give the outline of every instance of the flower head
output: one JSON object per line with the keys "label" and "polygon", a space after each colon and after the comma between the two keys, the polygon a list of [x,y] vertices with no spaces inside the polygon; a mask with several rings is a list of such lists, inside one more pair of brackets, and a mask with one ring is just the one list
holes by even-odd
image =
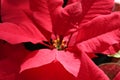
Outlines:
{"label": "flower head", "polygon": [[[113,5],[113,1],[111,0],[68,0],[67,5],[63,7],[63,0],[25,0],[24,4],[20,0],[18,4],[13,1],[4,0],[3,2],[2,13],[2,21],[5,23],[0,24],[0,35],[0,39],[7,41],[9,43],[14,44],[18,44],[30,42],[34,45],[37,43],[41,44],[50,48],[46,49],[42,49],[36,50],[30,52],[31,54],[29,55],[21,66],[20,75],[21,73],[22,79],[23,80],[49,80],[80,80],[78,79],[87,80],[108,80],[108,77],[97,67],[95,65],[89,58],[86,54],[91,55],[90,53],[94,53],[98,51],[102,52],[107,51],[107,48],[110,48],[110,51],[116,51],[111,49],[112,46],[112,49],[115,45],[119,45],[119,43],[120,37],[118,33],[120,33],[120,24],[119,22],[120,16],[119,12],[113,13],[111,14],[112,9]],[[50,72],[50,74],[45,75],[47,74],[46,73]],[[19,7],[15,7],[16,4]],[[92,77],[94,74],[94,78]],[[26,76],[29,75],[31,76]]]}

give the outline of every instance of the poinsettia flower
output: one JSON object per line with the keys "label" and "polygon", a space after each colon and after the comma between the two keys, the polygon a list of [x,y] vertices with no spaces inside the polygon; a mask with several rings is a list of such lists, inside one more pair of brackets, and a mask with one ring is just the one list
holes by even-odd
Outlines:
{"label": "poinsettia flower", "polygon": [[[47,80],[67,80],[65,79],[72,80],[80,80],[78,79],[87,80],[109,80],[107,76],[92,62],[86,54],[89,49],[83,46],[86,46],[85,42],[89,44],[89,40],[91,41],[92,38],[101,35],[105,36],[106,34],[105,33],[109,32],[115,29],[119,29],[119,26],[115,26],[118,22],[120,14],[116,13],[111,14],[111,11],[113,6],[113,1],[107,0],[102,1],[90,0],[81,0],[83,1],[75,0],[69,0],[67,5],[63,8],[62,6],[63,2],[62,0],[30,0],[30,3],[26,0],[23,5],[23,1],[17,2],[5,0],[3,1],[2,12],[2,19],[4,23],[0,24],[0,39],[4,40],[12,44],[16,44],[26,42],[39,43],[49,47],[49,49],[42,49],[31,52],[29,53],[31,53],[26,60],[21,66],[21,70],[20,72],[22,79],[23,80],[40,80],[38,79]],[[105,20],[103,19],[107,19],[106,23],[107,22],[112,21],[111,26],[104,22]],[[100,29],[101,32],[96,33],[95,29]],[[104,30],[103,29],[104,24],[105,25],[106,25],[108,29]],[[96,51],[100,49],[97,48],[102,46],[99,45],[98,44]],[[92,33],[93,32],[95,34],[88,34],[88,32]],[[99,25],[98,19],[101,23],[101,25]],[[45,41],[49,42],[47,43],[49,44],[45,44]],[[106,16],[107,13],[111,15]],[[93,50],[89,52],[96,52]],[[87,32],[88,28],[89,29],[91,30]],[[75,45],[79,42],[78,46]],[[105,45],[106,46],[103,42],[101,45]],[[118,18],[115,18],[117,14]],[[106,37],[100,37],[102,39]],[[52,42],[50,42],[50,39],[52,39]],[[17,5],[19,7],[14,7]],[[54,35],[51,37],[52,33]],[[92,41],[90,44],[92,45]],[[119,36],[118,39],[116,40],[119,40]],[[107,42],[110,43],[110,41]],[[103,7],[98,7],[101,6]]]}

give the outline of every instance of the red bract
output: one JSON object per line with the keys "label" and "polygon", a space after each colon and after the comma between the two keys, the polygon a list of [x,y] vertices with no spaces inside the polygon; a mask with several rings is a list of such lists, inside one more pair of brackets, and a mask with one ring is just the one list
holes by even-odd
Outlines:
{"label": "red bract", "polygon": [[31,53],[25,49],[23,45],[19,44],[13,45],[9,44],[4,41],[1,41],[0,39],[0,80],[17,80],[16,77],[17,79],[20,68],[20,64],[24,61],[23,60],[26,56],[28,53]]}
{"label": "red bract", "polygon": [[[26,42],[39,43],[46,45],[51,48],[49,49],[42,49],[34,51],[28,52],[32,54],[29,55],[21,66],[20,74],[22,79],[23,80],[81,80],[109,80],[107,76],[92,62],[86,54],[87,53],[93,53],[99,51],[104,51],[114,45],[118,45],[120,39],[119,36],[119,30],[120,24],[119,22],[120,16],[119,12],[110,14],[113,6],[113,1],[111,0],[80,0],[82,1],[76,0],[69,0],[67,5],[63,8],[62,6],[63,2],[63,0],[29,0],[22,0],[17,2],[12,0],[4,0],[2,4],[2,21],[5,23],[0,24],[0,39],[7,41],[8,43],[15,44]],[[45,44],[44,41],[48,41],[49,45]],[[24,53],[24,49],[21,49],[23,52]],[[107,40],[105,36],[109,37],[109,39],[107,37]],[[52,39],[52,42],[50,42],[50,39]],[[3,49],[3,53],[4,51],[6,49]],[[14,51],[14,48],[11,49]],[[109,40],[110,38],[112,41]]]}
{"label": "red bract", "polygon": [[[76,57],[75,53],[67,51],[68,52],[63,51],[51,50],[46,49],[42,49],[37,52],[32,52],[34,53],[30,55],[27,59],[27,61],[22,64],[21,69],[21,74],[22,80],[33,80],[31,79],[38,80],[67,80],[65,79],[70,80],[81,80],[79,79],[86,80],[90,80],[88,79],[95,80],[102,80],[100,79],[105,80],[109,80],[107,76],[93,63],[85,53],[81,54],[80,55]],[[78,54],[80,53],[79,51]],[[94,78],[93,76],[94,74]]]}
{"label": "red bract", "polygon": [[115,77],[118,73],[120,70],[120,65],[116,63],[107,63],[99,65],[100,69],[102,69],[105,73],[106,74],[107,74],[110,79],[113,80],[114,77],[115,79]]}
{"label": "red bract", "polygon": [[119,80],[120,75],[120,71],[115,77],[113,80]]}
{"label": "red bract", "polygon": [[119,46],[120,42],[119,43],[120,39],[120,22],[119,24],[120,17],[120,13],[118,12],[116,12],[111,14],[104,16],[106,15],[102,15],[95,18],[82,26],[83,28],[80,29],[77,36],[77,44],[79,41],[78,48],[84,52],[89,54],[90,53],[97,52],[95,53],[100,52],[104,52],[106,54],[113,54],[119,50],[120,48],[120,44]]}

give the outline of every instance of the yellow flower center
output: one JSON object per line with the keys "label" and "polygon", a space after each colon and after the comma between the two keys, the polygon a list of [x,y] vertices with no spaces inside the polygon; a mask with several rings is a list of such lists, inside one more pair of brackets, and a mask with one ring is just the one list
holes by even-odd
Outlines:
{"label": "yellow flower center", "polygon": [[67,46],[66,41],[62,40],[60,40],[60,38],[55,39],[57,40],[53,40],[53,45],[56,49],[61,50],[62,50],[66,48],[67,48]]}

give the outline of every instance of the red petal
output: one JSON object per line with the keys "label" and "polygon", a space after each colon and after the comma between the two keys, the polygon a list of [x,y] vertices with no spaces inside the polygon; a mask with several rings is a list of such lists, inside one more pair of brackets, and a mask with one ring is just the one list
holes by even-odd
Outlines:
{"label": "red petal", "polygon": [[0,80],[16,80],[16,78],[17,78],[19,73],[20,65],[23,61],[26,56],[26,55],[30,52],[26,50],[23,45],[19,44],[20,45],[12,45],[7,43],[3,41],[0,41]]}
{"label": "red petal", "polygon": [[112,0],[83,0],[81,1],[83,10],[83,16],[84,18],[81,23],[83,23],[89,21],[94,18],[100,15],[104,15],[108,14],[112,12],[113,4],[114,6],[114,1]]}
{"label": "red petal", "polygon": [[[46,40],[44,36],[42,34],[36,27],[36,25],[30,20],[31,18],[25,13],[28,12],[28,4],[29,4],[28,0],[22,1],[24,0],[22,0],[18,2],[10,0],[4,0],[2,4],[2,17],[3,25],[1,22],[0,27],[1,25],[0,30],[1,31],[0,34],[1,37],[0,38],[14,44],[17,43],[19,43],[29,41],[34,42],[32,43],[41,42],[42,40]],[[9,23],[4,23],[7,22]]]}
{"label": "red petal", "polygon": [[47,39],[51,37],[50,36],[52,31],[52,25],[50,13],[48,7],[48,1],[46,0],[33,0],[35,1],[31,0],[30,1],[30,7],[32,11],[33,17],[32,16],[32,21],[35,23],[37,28],[43,33],[46,38],[47,36]]}
{"label": "red petal", "polygon": [[46,49],[42,49],[42,50],[31,52],[33,53],[29,56],[28,57],[26,61],[21,65],[21,71],[19,72],[21,72],[27,69],[33,68],[37,68],[37,67],[45,65],[50,63],[55,60],[55,53],[50,50]]}
{"label": "red petal", "polygon": [[66,33],[72,29],[72,30],[75,29],[75,31],[78,26],[76,26],[76,25],[79,20],[78,20],[81,13],[81,6],[80,2],[76,2],[65,7],[65,9],[62,8],[63,0],[51,0],[53,1],[49,0],[47,1],[43,0],[39,1],[41,0],[36,0],[32,1],[32,0],[29,2],[31,3],[31,7],[33,14],[33,19],[36,24],[37,24],[38,28],[41,32],[44,32],[42,33],[46,36],[48,35],[44,33],[46,33],[45,30],[49,31],[50,33],[53,28],[53,32],[56,34],[65,35],[65,33]]}
{"label": "red petal", "polygon": [[[40,50],[39,53],[34,54],[34,53],[30,56],[28,60],[21,66],[21,79],[24,80],[67,80],[65,79],[70,80],[76,80],[76,78],[66,70],[63,66],[64,64],[68,64],[64,62],[67,62],[62,60],[66,60],[62,58],[64,57],[60,58],[58,57],[62,57],[57,54],[60,53],[60,54],[62,53],[55,50],[50,51],[52,50],[43,49],[45,50]],[[61,66],[61,63],[59,61],[59,60],[63,63]],[[67,57],[66,55],[65,59]]]}
{"label": "red petal", "polygon": [[[98,68],[86,55],[85,53],[82,53],[80,57],[80,58],[77,55],[77,57],[73,56],[73,54],[69,52],[60,51],[54,50],[53,51],[49,50],[40,50],[38,54],[37,53],[33,55],[23,64],[21,70],[22,68],[22,72],[21,74],[22,80],[52,80],[80,80],[78,79],[87,80],[109,80],[107,76],[105,75],[103,71]],[[79,61],[79,60],[76,59],[78,58],[80,59],[81,62],[81,66]],[[70,75],[73,74],[74,76]],[[81,67],[79,68],[80,65]],[[66,71],[67,69],[67,73]],[[79,75],[78,73],[79,71]],[[93,76],[94,74],[94,78]],[[68,73],[69,72],[71,73]],[[46,74],[48,75],[45,75]],[[77,77],[74,77],[75,76]]]}
{"label": "red petal", "polygon": [[80,58],[81,62],[81,66],[78,78],[82,80],[109,80],[109,79],[102,70],[97,67],[85,53],[82,53]]}
{"label": "red petal", "polygon": [[[81,7],[81,3],[79,2],[75,2],[73,3],[68,5],[64,8],[63,9],[61,5],[54,6],[54,11],[53,9],[49,9],[51,10],[51,14],[53,23],[53,31],[55,34],[64,35],[68,34],[68,32],[72,32],[75,31],[78,27],[78,23],[80,19],[80,16],[82,11]],[[56,4],[55,2],[54,4]]]}
{"label": "red petal", "polygon": [[29,51],[25,49],[25,48],[22,44],[12,45],[7,43],[3,41],[0,41],[0,55],[1,57],[0,58],[3,59],[7,58],[17,63],[18,64],[20,64],[26,56],[26,55],[30,53]]}
{"label": "red petal", "polygon": [[74,53],[73,53],[66,51],[67,52],[63,51],[58,51],[56,52],[57,56],[56,54],[57,57],[56,57],[59,62],[63,65],[66,70],[76,77],[78,76],[78,74],[80,67],[80,60],[76,58],[78,57],[75,57]]}
{"label": "red petal", "polygon": [[39,53],[34,54],[34,52],[30,58],[29,56],[29,59],[22,65],[21,70],[22,71],[21,76],[22,80],[34,80],[32,79],[37,80],[67,80],[65,79],[70,80],[75,80],[75,77],[66,71],[62,65],[57,61],[57,58],[55,59],[56,50],[50,51],[52,50],[47,50],[43,49],[45,50],[40,50]]}
{"label": "red petal", "polygon": [[78,58],[77,60],[74,55],[73,54],[73,53],[61,51],[53,50],[53,51],[45,49],[44,50],[40,50],[37,52],[36,52],[31,55],[30,54],[30,58],[22,64],[21,68],[21,72],[28,69],[32,68],[36,68],[41,66],[46,65],[53,62],[53,61],[56,62],[60,62],[65,69],[73,75],[77,77],[79,70],[80,66],[80,62]]}
{"label": "red petal", "polygon": [[0,26],[0,39],[4,40],[12,44],[15,44],[25,42],[34,42],[32,43],[42,42],[42,41],[47,39],[37,30],[33,24],[29,23],[29,22],[24,24],[24,22],[22,25],[22,23],[18,25],[11,23],[6,23],[8,22],[4,23],[1,23]]}
{"label": "red petal", "polygon": [[54,62],[56,63],[51,63],[37,68],[33,68],[25,71],[20,74],[22,75],[20,75],[22,80],[76,80],[76,78],[65,70],[62,65],[58,62]]}
{"label": "red petal", "polygon": [[73,2],[82,1],[80,0],[68,0],[68,4],[75,3]]}
{"label": "red petal", "polygon": [[[120,38],[119,33],[120,35],[120,29],[116,30],[115,30],[102,35],[98,36],[94,38],[92,38],[88,40],[82,42],[78,44],[78,48],[84,52],[87,53],[92,53],[103,52],[104,54],[104,50],[105,51],[109,49],[112,50],[109,52],[116,52],[116,49],[114,49],[110,48],[112,49],[108,48],[112,46],[114,47],[114,45],[118,44],[119,46],[120,42],[119,44]],[[115,54],[113,53],[105,53],[107,54]]]}
{"label": "red petal", "polygon": [[[14,0],[1,0],[2,4],[2,6],[7,6],[6,7],[6,8],[19,9],[17,8],[24,9],[28,9],[29,7],[29,0],[22,0],[18,1]],[[2,7],[2,8],[3,8],[4,7]]]}
{"label": "red petal", "polygon": [[14,0],[2,0],[2,6],[1,4],[2,8],[1,6],[2,21],[5,22],[9,22],[20,23],[22,21],[30,21],[28,20],[27,19],[27,18],[24,12],[26,10],[27,11],[29,6],[28,6],[29,4],[28,0],[22,0],[18,1]]}
{"label": "red petal", "polygon": [[120,26],[119,27],[120,23],[119,24],[120,17],[120,13],[118,12],[119,13],[115,12],[117,13],[113,13],[109,15],[100,16],[95,18],[87,23],[86,23],[83,25],[80,26],[83,27],[79,29],[79,32],[77,40],[80,42],[85,41],[83,40],[88,40],[89,39],[97,36],[111,31],[119,28]]}
{"label": "red petal", "polygon": [[4,60],[0,60],[0,80],[14,80],[18,77],[19,65],[15,63],[15,62],[8,59],[2,59]]}
{"label": "red petal", "polygon": [[[119,24],[120,25],[119,21],[120,17],[119,13],[112,13],[114,14],[99,17],[94,19],[86,24],[85,25],[82,29],[79,30],[78,38],[77,39],[79,43],[78,47],[80,48],[78,49],[85,51],[83,52],[89,53],[102,52],[106,50],[110,47],[115,45],[119,45],[120,35],[119,36],[120,32],[120,28]],[[111,51],[114,52],[116,51]]]}
{"label": "red petal", "polygon": [[113,80],[119,80],[120,78],[120,71],[115,77]]}
{"label": "red petal", "polygon": [[101,68],[110,79],[110,80],[114,80],[112,79],[117,75],[120,70],[120,65],[116,63],[105,63],[100,65],[99,64],[100,70]]}

